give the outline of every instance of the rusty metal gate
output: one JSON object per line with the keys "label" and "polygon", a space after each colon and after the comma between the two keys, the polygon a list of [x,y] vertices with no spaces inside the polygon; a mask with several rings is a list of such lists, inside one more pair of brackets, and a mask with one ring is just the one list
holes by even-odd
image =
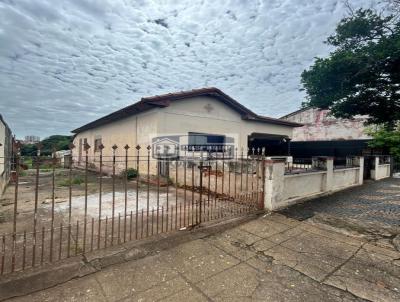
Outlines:
{"label": "rusty metal gate", "polygon": [[[70,159],[58,159],[54,153],[51,157],[39,156],[28,158],[17,154],[14,159],[4,157],[4,161],[14,161],[15,170],[11,181],[2,199],[2,220],[0,224],[0,275],[57,261],[66,258],[84,254],[97,250],[162,233],[186,229],[204,222],[222,220],[255,212],[263,208],[264,193],[264,154],[262,150],[239,150],[223,146],[204,148],[200,150],[193,147],[182,147],[177,157],[165,159],[154,158],[151,147],[110,146],[107,148],[101,144],[92,148],[85,143],[82,150],[77,150],[71,145],[72,154]],[[167,175],[160,175],[160,165],[168,168]]]}

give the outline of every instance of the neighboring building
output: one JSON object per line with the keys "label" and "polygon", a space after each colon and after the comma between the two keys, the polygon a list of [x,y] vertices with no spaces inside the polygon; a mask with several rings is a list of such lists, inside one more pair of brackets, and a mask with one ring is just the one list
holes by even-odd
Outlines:
{"label": "neighboring building", "polygon": [[[169,146],[167,150],[177,153],[176,156],[183,157],[184,149],[196,148],[196,151],[206,150],[210,146],[215,147],[228,145],[239,149],[243,148],[266,147],[267,152],[274,152],[282,155],[287,153],[287,149],[279,149],[279,142],[285,142],[292,137],[293,128],[301,126],[297,123],[257,115],[215,87],[194,90],[143,98],[138,102],[83,126],[72,131],[75,135],[74,142],[76,147],[73,151],[73,158],[82,163],[85,141],[91,146],[89,150],[89,159],[96,158],[100,152],[98,146],[102,143],[105,147],[103,154],[109,157],[112,153],[112,147],[115,143],[118,147],[116,151],[119,156],[125,154],[124,145],[130,145],[129,155],[136,155],[135,145],[140,145],[144,148],[149,145],[164,141]],[[165,149],[157,145],[156,149],[163,153]],[[271,142],[273,147],[267,148]]]}
{"label": "neighboring building", "polygon": [[292,141],[320,141],[343,140],[363,140],[372,138],[366,133],[365,123],[367,119],[365,116],[359,116],[352,119],[339,119],[329,114],[330,110],[323,110],[315,108],[311,108],[307,107],[296,111],[280,118],[284,120],[303,124],[303,126],[294,129]]}
{"label": "neighboring building", "polygon": [[[349,156],[365,156],[365,167],[364,171],[369,172],[375,159],[372,155],[381,155],[388,154],[388,150],[370,148],[367,143],[372,139],[366,132],[366,128],[365,123],[368,119],[364,116],[359,116],[352,119],[339,119],[329,114],[329,110],[323,110],[315,108],[303,108],[280,118],[283,120],[294,122],[301,123],[305,126],[296,128],[293,130],[293,139],[290,143],[290,154],[295,158],[302,159],[309,159],[313,156],[334,156],[338,162]],[[364,175],[366,179],[370,175]]]}
{"label": "neighboring building", "polygon": [[13,139],[11,130],[3,119],[0,114],[0,194],[1,196],[5,188],[9,181],[11,172],[12,151],[13,147]]}
{"label": "neighboring building", "polygon": [[24,144],[35,144],[40,142],[40,138],[39,136],[29,135],[30,136],[25,136],[24,140],[21,142]]}

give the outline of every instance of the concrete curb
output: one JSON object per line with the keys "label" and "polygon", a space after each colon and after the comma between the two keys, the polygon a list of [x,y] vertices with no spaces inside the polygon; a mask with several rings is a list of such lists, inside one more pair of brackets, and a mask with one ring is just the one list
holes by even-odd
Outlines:
{"label": "concrete curb", "polygon": [[153,255],[165,250],[190,241],[207,237],[251,220],[265,212],[261,211],[257,213],[243,217],[209,223],[205,223],[200,227],[188,230],[156,235],[146,239],[133,241],[117,246],[106,249],[93,252],[87,255],[74,257],[60,261],[54,264],[49,264],[39,268],[33,268],[20,272],[13,273],[0,277],[0,301],[15,297],[22,296],[61,284],[73,279],[79,278],[96,272],[109,266],[143,258],[149,255]]}

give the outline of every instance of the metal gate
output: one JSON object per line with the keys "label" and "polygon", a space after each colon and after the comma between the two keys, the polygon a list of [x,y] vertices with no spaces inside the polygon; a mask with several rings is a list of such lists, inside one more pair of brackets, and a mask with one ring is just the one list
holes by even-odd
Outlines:
{"label": "metal gate", "polygon": [[[264,188],[264,153],[260,150],[240,150],[221,147],[200,150],[188,147],[181,150],[176,158],[170,159],[154,158],[151,154],[151,147],[110,146],[106,147],[100,144],[95,150],[85,143],[82,152],[73,150],[70,164],[67,169],[54,155],[49,157],[44,156],[5,158],[5,162],[14,160],[16,170],[13,174],[14,180],[8,187],[2,199],[3,207],[0,228],[0,275],[57,261],[66,258],[89,253],[94,251],[159,234],[188,228],[204,222],[222,220],[255,212],[263,208]],[[167,167],[168,171],[160,171],[160,165]]]}

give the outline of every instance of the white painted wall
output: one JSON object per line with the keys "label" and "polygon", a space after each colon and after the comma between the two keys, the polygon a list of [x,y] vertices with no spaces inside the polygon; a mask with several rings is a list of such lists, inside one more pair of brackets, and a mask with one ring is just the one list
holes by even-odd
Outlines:
{"label": "white painted wall", "polygon": [[284,177],[284,188],[283,199],[286,200],[307,196],[323,192],[325,179],[326,179],[326,171],[321,172],[307,173],[302,174],[286,175]]}
{"label": "white painted wall", "polygon": [[273,160],[266,161],[265,178],[264,205],[265,209],[270,210],[276,210],[305,200],[348,188],[354,186],[363,184],[363,157],[359,158],[360,167],[335,170],[333,168],[333,158],[326,158],[326,171],[317,171],[285,175],[285,162]]}
{"label": "white painted wall", "polygon": [[347,169],[342,169],[334,170],[333,173],[333,180],[332,189],[337,190],[335,189],[340,189],[345,188],[349,186],[358,184],[359,180],[360,169],[358,168],[345,168]]}
{"label": "white painted wall", "polygon": [[371,178],[375,180],[378,180],[390,177],[390,164],[383,164],[381,165],[377,165],[377,169],[371,170]]}

